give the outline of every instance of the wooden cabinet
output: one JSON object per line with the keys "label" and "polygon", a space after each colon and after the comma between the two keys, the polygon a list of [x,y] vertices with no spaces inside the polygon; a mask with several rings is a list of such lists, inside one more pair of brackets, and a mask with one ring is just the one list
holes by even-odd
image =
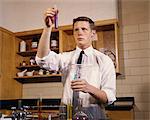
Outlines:
{"label": "wooden cabinet", "polygon": [[5,29],[0,27],[0,99],[6,99],[21,98],[22,94],[22,84],[19,83],[13,79],[14,76],[16,72],[15,65],[15,56],[16,58],[15,51],[15,43],[14,34],[11,32]]}
{"label": "wooden cabinet", "polygon": [[117,97],[115,102],[113,104],[106,106],[106,114],[109,119],[110,120],[133,120],[135,119],[134,116],[135,113],[134,112],[135,102],[134,97]]}
{"label": "wooden cabinet", "polygon": [[[16,53],[17,53],[16,62],[16,68],[18,69],[17,72],[21,72],[25,70],[27,70],[27,72],[31,72],[34,71],[32,76],[27,76],[26,74],[22,76],[16,76],[14,79],[21,83],[35,83],[52,82],[61,82],[61,74],[57,73],[55,74],[50,74],[55,72],[53,71],[50,72],[50,73],[44,69],[40,68],[36,63],[33,64],[32,65],[30,60],[33,59],[35,60],[35,56],[37,51],[37,46],[35,47],[34,45],[38,45],[39,40],[42,33],[42,29],[37,29],[39,30],[35,30],[22,32],[15,33],[17,46]],[[52,50],[58,53],[59,53],[59,45],[58,47],[59,41],[59,30],[53,30],[52,33],[50,40],[51,42],[50,47],[51,45]],[[23,40],[26,44],[26,50],[24,51],[20,51],[20,44]],[[41,70],[44,72],[41,74],[39,74],[40,69]],[[35,48],[32,47],[34,46]],[[25,64],[22,63],[24,62]]]}
{"label": "wooden cabinet", "polygon": [[116,110],[112,111],[107,111],[107,115],[110,120],[134,120],[134,110],[125,111],[121,110],[123,111],[119,110]]}

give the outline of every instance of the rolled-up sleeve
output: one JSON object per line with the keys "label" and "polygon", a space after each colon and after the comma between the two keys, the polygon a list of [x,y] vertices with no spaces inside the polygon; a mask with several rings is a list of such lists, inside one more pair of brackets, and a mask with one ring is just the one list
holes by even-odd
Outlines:
{"label": "rolled-up sleeve", "polygon": [[106,93],[108,101],[108,105],[109,104],[113,103],[116,99],[116,75],[114,65],[112,61],[109,57],[105,57],[107,58],[104,60],[104,66],[102,68],[102,73],[103,71],[102,78],[101,90],[102,90]]}
{"label": "rolled-up sleeve", "polygon": [[59,55],[56,53],[52,51],[50,51],[48,55],[42,58],[39,58],[36,54],[36,59],[35,57],[36,62],[39,66],[48,70],[54,70],[58,71],[59,67]]}

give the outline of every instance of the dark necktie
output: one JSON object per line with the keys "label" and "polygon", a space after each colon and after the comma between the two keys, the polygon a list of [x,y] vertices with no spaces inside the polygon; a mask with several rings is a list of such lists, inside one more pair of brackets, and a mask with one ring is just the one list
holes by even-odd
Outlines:
{"label": "dark necktie", "polygon": [[[75,110],[78,105],[79,92],[77,92],[73,91],[73,113],[75,113]],[[79,57],[77,61],[77,64],[81,64],[83,55],[84,53],[84,51],[81,51]],[[78,68],[77,67],[77,69],[78,69]]]}
{"label": "dark necktie", "polygon": [[82,60],[82,57],[84,53],[84,51],[81,51],[79,57],[77,61],[77,64],[81,64]]}

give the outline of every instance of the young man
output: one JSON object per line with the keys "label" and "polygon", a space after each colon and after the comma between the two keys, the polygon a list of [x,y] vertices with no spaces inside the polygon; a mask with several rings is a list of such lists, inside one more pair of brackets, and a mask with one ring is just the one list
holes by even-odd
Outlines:
{"label": "young man", "polygon": [[[93,48],[92,45],[93,32],[94,28],[95,28],[94,23],[90,18],[86,17],[79,17],[73,20],[73,34],[76,44],[76,49],[73,51],[56,54],[55,52],[51,51],[49,47],[50,41],[49,39],[51,34],[52,28],[54,25],[54,16],[57,10],[53,8],[51,10],[51,8],[46,11],[45,16],[45,23],[50,27],[45,27],[41,36],[36,57],[36,60],[39,65],[48,69],[51,69],[56,70],[61,69],[63,73],[65,73],[66,74],[65,79],[63,95],[62,99],[62,103],[67,104],[68,104],[68,98],[69,100],[70,98],[72,102],[73,91],[77,91],[79,92],[79,96],[83,99],[83,106],[87,107],[94,106],[98,106],[98,109],[101,114],[97,115],[96,113],[91,113],[92,115],[91,119],[104,119],[105,117],[102,106],[105,104],[109,104],[115,101],[116,100],[115,96],[116,92],[116,82],[115,69],[112,61],[109,57],[98,51]],[[81,51],[84,51],[81,63],[85,65],[89,64],[93,67],[89,68],[91,70],[89,79],[88,80],[82,79],[77,80],[73,80],[70,75],[69,70],[68,70],[70,65],[78,63],[77,62],[77,60]]]}

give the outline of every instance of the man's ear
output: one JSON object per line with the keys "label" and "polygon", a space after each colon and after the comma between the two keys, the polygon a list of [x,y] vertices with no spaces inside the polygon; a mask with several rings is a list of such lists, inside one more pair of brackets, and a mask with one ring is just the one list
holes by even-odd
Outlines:
{"label": "man's ear", "polygon": [[92,36],[91,37],[92,41],[97,41],[98,40],[98,36],[97,35],[96,30],[92,30]]}

